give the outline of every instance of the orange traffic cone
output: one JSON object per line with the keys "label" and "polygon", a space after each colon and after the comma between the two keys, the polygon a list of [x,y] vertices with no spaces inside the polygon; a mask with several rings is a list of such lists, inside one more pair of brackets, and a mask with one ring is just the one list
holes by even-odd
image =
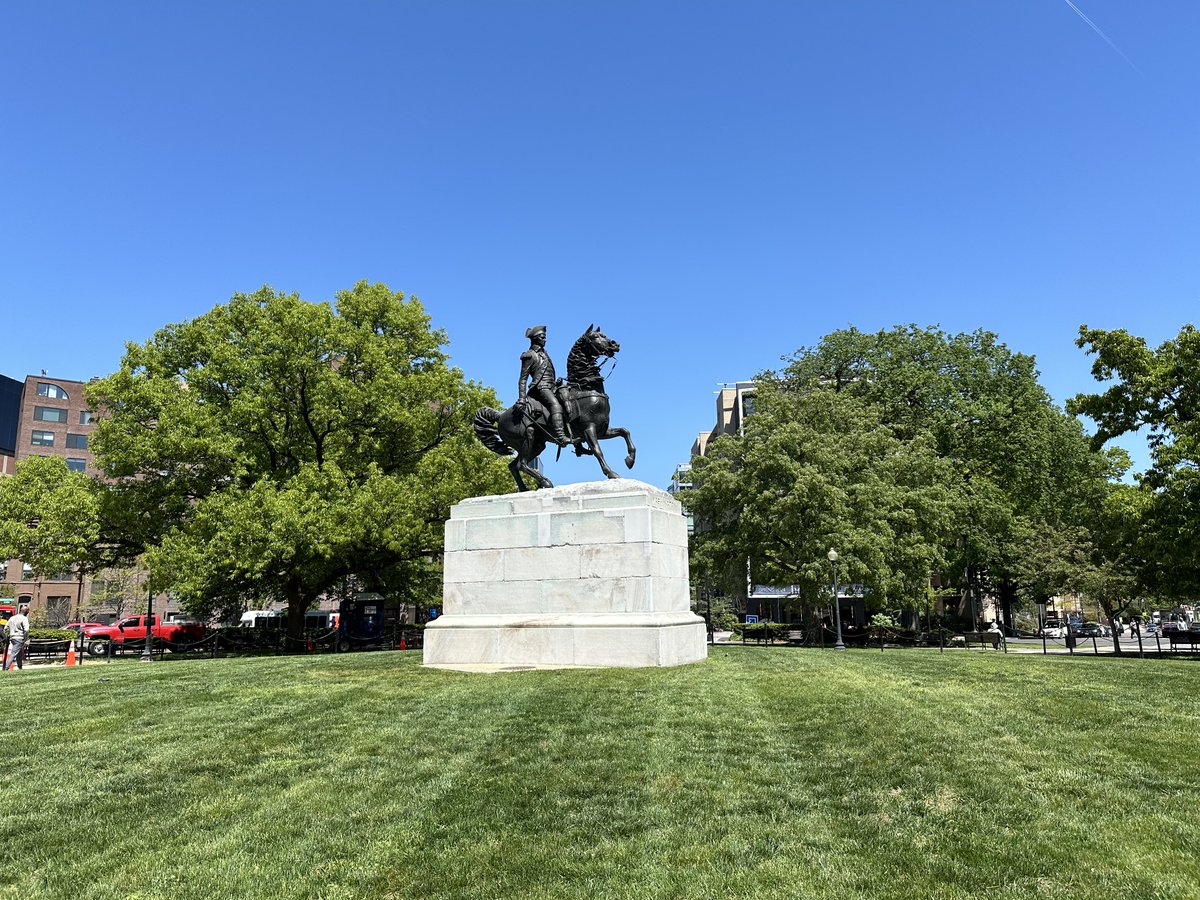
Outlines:
{"label": "orange traffic cone", "polygon": [[65,666],[69,667],[77,665],[75,642],[73,639],[70,644],[65,663]]}

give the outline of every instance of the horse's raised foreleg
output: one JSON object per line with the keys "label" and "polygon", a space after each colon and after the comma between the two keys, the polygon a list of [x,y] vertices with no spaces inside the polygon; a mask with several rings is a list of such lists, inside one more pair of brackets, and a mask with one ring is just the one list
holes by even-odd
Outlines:
{"label": "horse's raised foreleg", "polygon": [[630,432],[624,428],[610,428],[601,437],[602,440],[617,437],[623,438],[626,444],[628,452],[625,461],[627,468],[633,468],[636,457],[636,449],[631,440]]}
{"label": "horse's raised foreleg", "polygon": [[611,479],[615,479],[620,477],[618,473],[611,469],[607,463],[600,446],[597,427],[593,424],[589,424],[585,430],[586,440],[592,452],[595,456],[604,474]]}

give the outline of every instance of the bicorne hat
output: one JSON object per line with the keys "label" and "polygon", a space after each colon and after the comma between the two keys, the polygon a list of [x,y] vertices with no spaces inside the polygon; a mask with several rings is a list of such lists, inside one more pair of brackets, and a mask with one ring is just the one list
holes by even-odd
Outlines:
{"label": "bicorne hat", "polygon": [[539,333],[545,335],[547,329],[546,325],[536,325],[527,329],[525,333],[526,338],[532,338]]}

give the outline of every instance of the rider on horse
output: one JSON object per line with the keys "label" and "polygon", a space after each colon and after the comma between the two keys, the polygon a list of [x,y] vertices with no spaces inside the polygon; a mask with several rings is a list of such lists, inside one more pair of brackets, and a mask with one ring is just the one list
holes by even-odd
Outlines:
{"label": "rider on horse", "polygon": [[[525,335],[530,341],[530,348],[521,355],[522,364],[519,383],[517,408],[524,412],[527,406],[527,394],[540,402],[547,410],[550,420],[550,436],[561,447],[572,442],[565,432],[563,410],[556,393],[556,376],[553,363],[545,348],[547,329],[545,325],[537,325],[526,330]],[[526,384],[527,378],[529,382],[527,390]]]}

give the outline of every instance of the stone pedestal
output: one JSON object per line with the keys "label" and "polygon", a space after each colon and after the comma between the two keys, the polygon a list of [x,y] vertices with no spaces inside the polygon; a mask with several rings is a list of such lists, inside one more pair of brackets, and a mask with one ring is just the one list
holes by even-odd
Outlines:
{"label": "stone pedestal", "polygon": [[690,611],[686,520],[677,501],[668,494],[642,482],[620,479],[467,500],[453,507],[446,526],[443,614],[427,625],[424,638],[424,665],[459,668],[521,666],[671,666],[707,658],[705,622]]}

